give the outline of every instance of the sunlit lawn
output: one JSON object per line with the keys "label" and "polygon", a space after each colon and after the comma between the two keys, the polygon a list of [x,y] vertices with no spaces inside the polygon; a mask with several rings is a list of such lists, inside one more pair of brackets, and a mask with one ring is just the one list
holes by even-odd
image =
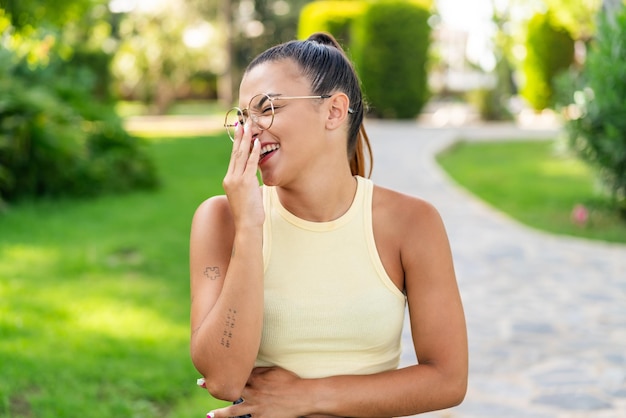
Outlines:
{"label": "sunlit lawn", "polygon": [[[587,238],[626,243],[626,222],[607,209],[609,199],[600,189],[589,168],[577,159],[556,150],[554,141],[507,141],[501,142],[461,143],[438,156],[439,163],[458,183],[493,206],[530,226],[550,232]],[[589,223],[579,226],[571,220],[574,205],[582,204],[590,210]]]}
{"label": "sunlit lawn", "polygon": [[[184,101],[179,101],[175,103],[168,109],[167,114],[170,115],[202,115],[223,114],[228,109],[225,109],[216,102],[207,100],[188,100]],[[117,113],[122,117],[142,116],[148,114],[149,112],[147,105],[137,101],[120,101],[116,106]]]}
{"label": "sunlit lawn", "polygon": [[161,190],[79,201],[71,200],[19,204],[0,215],[0,417],[86,417],[91,418],[154,417],[199,418],[211,409],[212,399],[194,384],[198,376],[189,359],[189,339],[188,242],[190,221],[195,208],[206,197],[221,192],[221,182],[229,154],[230,141],[224,136],[214,137],[151,140],[150,148],[156,159],[163,182]]}

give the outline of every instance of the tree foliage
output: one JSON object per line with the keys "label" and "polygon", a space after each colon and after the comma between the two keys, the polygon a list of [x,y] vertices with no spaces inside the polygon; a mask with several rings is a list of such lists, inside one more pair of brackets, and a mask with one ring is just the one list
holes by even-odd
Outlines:
{"label": "tree foliage", "polygon": [[[117,50],[113,60],[112,67],[116,90],[122,97],[141,100],[156,114],[164,114],[180,94],[190,89],[190,81],[200,74],[207,72],[218,72],[222,70],[223,50],[222,46],[224,40],[208,22],[199,18],[193,18],[193,11],[187,8],[181,2],[168,2],[164,8],[148,12],[136,10],[120,15],[117,33]],[[205,79],[203,85],[206,94],[215,91],[210,85],[210,80]],[[191,37],[186,44],[185,37]]]}
{"label": "tree foliage", "polygon": [[[234,4],[232,33],[231,32],[232,62],[231,73],[236,84],[241,78],[243,71],[255,56],[274,45],[296,39],[300,12],[303,6],[312,0],[292,0],[288,1],[282,0],[273,1],[263,0],[233,0]],[[248,4],[253,7],[242,8],[240,4]]]}
{"label": "tree foliage", "polygon": [[0,0],[0,8],[4,10],[10,16],[11,24],[16,28],[21,29],[27,27],[40,27],[46,25],[56,27],[62,27],[70,22],[81,20],[84,15],[98,5],[106,5],[108,2],[104,0],[76,0],[68,1],[46,0]]}
{"label": "tree foliage", "polygon": [[602,4],[602,0],[544,0],[548,9],[551,10],[554,15],[555,20],[571,34],[575,40],[586,40],[590,38],[595,31],[596,16]]}
{"label": "tree foliage", "polygon": [[621,210],[626,218],[626,117],[626,43],[626,7],[622,7],[620,11],[613,16],[601,15],[598,26],[598,30],[592,43],[582,74],[580,89],[574,93],[569,113],[571,117],[566,125],[571,146],[582,158],[597,169]]}
{"label": "tree foliage", "polygon": [[[82,26],[77,22],[68,22],[63,31],[51,25],[52,20],[40,21],[41,27],[36,28],[28,24],[16,27],[11,24],[12,19],[0,8],[0,200],[11,201],[26,197],[70,195],[95,195],[103,192],[124,191],[140,187],[154,187],[157,182],[154,167],[137,140],[131,137],[123,130],[121,121],[115,113],[109,87],[109,65],[111,54],[93,46],[93,40],[103,25]],[[97,10],[82,17],[82,22],[97,18]]]}

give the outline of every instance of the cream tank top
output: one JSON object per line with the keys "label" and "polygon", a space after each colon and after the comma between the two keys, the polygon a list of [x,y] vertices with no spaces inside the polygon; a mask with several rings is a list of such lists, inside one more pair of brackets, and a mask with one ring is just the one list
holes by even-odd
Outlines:
{"label": "cream tank top", "polygon": [[369,374],[398,368],[401,351],[401,336],[405,310],[405,296],[394,284],[385,271],[375,246],[372,223],[372,206],[373,182],[356,176],[358,187],[353,203],[344,215],[332,222],[310,222],[294,216],[282,206],[274,187],[263,186],[265,214],[263,254],[265,267],[264,284],[264,317],[261,343],[256,366],[279,366],[295,373],[303,378],[315,378],[345,374]]}

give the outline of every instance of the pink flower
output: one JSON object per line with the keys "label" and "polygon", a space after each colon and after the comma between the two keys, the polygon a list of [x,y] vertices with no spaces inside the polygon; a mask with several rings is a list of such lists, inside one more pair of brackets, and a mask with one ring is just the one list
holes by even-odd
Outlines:
{"label": "pink flower", "polygon": [[573,223],[579,226],[586,226],[589,221],[589,210],[585,206],[581,204],[574,205],[571,215],[571,219]]}

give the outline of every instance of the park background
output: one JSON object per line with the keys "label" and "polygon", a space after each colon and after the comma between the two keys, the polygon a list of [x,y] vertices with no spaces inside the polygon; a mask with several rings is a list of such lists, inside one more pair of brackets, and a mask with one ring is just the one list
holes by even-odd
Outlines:
{"label": "park background", "polygon": [[483,124],[550,125],[560,133],[541,141],[458,145],[440,155],[440,163],[457,181],[499,209],[537,229],[599,240],[626,243],[624,200],[626,169],[626,82],[626,49],[620,42],[626,28],[626,16],[622,2],[544,0],[479,2],[431,1],[197,1],[78,0],[60,4],[51,0],[0,0],[0,417],[190,417],[205,413],[217,403],[195,385],[196,375],[188,356],[188,235],[192,213],[203,199],[222,192],[221,181],[230,154],[228,137],[220,130],[224,112],[236,102],[237,84],[246,62],[268,46],[323,29],[335,34],[356,64],[371,108],[368,118],[409,121],[434,127],[475,126]]}

